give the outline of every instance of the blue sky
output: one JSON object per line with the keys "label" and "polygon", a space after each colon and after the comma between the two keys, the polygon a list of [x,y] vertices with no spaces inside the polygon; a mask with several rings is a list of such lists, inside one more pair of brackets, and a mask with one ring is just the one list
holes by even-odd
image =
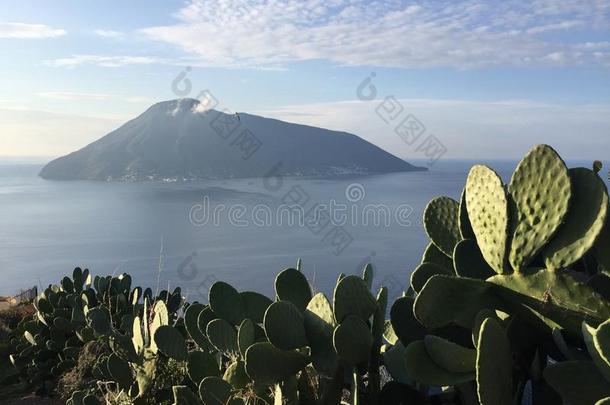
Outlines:
{"label": "blue sky", "polygon": [[[413,114],[447,147],[447,158],[514,158],[541,141],[553,144],[568,158],[605,158],[610,148],[610,4],[607,0],[459,1],[261,0],[186,1],[132,1],[128,2],[28,1],[0,5],[0,38],[2,87],[0,91],[0,155],[58,155],[72,151],[100,137],[155,102],[178,97],[172,90],[172,81],[189,65],[190,98],[207,89],[219,102],[219,107],[353,132],[407,159],[420,157],[413,147],[404,143],[375,112],[386,97],[394,97],[407,114]],[[373,72],[377,98],[371,101],[358,100],[355,89]]]}

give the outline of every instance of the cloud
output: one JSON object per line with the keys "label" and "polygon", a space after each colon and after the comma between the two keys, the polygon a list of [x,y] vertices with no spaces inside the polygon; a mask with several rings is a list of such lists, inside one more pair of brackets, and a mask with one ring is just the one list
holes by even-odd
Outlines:
{"label": "cloud", "polygon": [[63,29],[53,28],[49,26],[41,24],[32,24],[9,22],[4,23],[0,22],[0,38],[23,39],[39,39],[59,37],[67,34],[67,32]]}
{"label": "cloud", "polygon": [[98,29],[94,31],[96,35],[107,38],[119,38],[123,36],[123,33],[118,31],[112,30],[108,30]]}
{"label": "cloud", "polygon": [[52,92],[40,92],[36,94],[42,98],[61,101],[107,101],[111,100],[116,101],[121,101],[138,104],[150,104],[155,102],[158,100],[144,96],[129,96],[113,94],[97,93],[66,92],[60,91],[54,91]]}
{"label": "cloud", "polygon": [[261,110],[254,113],[265,116],[303,124],[317,126],[354,133],[396,155],[412,159],[426,159],[422,152],[417,150],[418,142],[408,145],[394,130],[403,119],[412,113],[423,125],[426,132],[417,140],[422,141],[428,135],[434,135],[447,149],[446,158],[467,158],[508,159],[522,157],[534,144],[547,143],[557,148],[562,155],[570,159],[602,159],[605,151],[610,147],[608,136],[610,132],[610,104],[569,106],[540,103],[524,100],[514,100],[489,102],[454,100],[416,99],[399,99],[397,105],[403,109],[396,119],[387,123],[375,112],[382,100],[366,102],[356,101],[295,105],[272,110]]}
{"label": "cloud", "polygon": [[62,58],[45,61],[45,64],[56,67],[63,67],[72,68],[84,65],[94,65],[104,67],[113,67],[111,68],[121,67],[127,65],[142,65],[158,63],[163,63],[163,61],[157,58],[142,56],[123,56],[101,55],[74,55],[67,58]]}
{"label": "cloud", "polygon": [[[228,0],[220,2],[191,0],[175,14],[177,20],[174,24],[144,28],[139,31],[150,39],[175,45],[207,66],[242,67],[280,66],[296,61],[323,59],[341,65],[367,65],[408,68],[449,67],[465,68],[519,66],[553,66],[590,64],[610,66],[610,53],[603,51],[601,57],[594,55],[592,50],[561,38],[547,39],[548,35],[558,32],[580,32],[586,28],[593,39],[601,32],[607,32],[610,25],[610,3],[605,0],[578,1],[574,0],[508,0],[501,2],[478,0],[444,0],[432,2],[349,0]],[[559,59],[546,57],[559,53],[565,56]]]}

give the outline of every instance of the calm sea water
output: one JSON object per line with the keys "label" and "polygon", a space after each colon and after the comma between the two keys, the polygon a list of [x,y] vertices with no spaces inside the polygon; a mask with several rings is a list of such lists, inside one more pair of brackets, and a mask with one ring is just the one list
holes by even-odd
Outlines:
{"label": "calm sea water", "polygon": [[[282,179],[281,183],[255,179],[174,184],[144,183],[53,182],[37,178],[41,164],[0,162],[0,294],[10,294],[21,288],[58,282],[62,275],[70,273],[75,266],[87,267],[95,274],[130,273],[138,285],[166,288],[181,285],[191,299],[202,299],[213,280],[225,280],[240,289],[249,289],[271,294],[274,275],[284,268],[293,266],[298,257],[302,258],[304,272],[318,290],[329,292],[339,273],[359,273],[366,262],[372,262],[377,271],[377,282],[389,286],[391,296],[397,296],[408,284],[410,272],[419,262],[427,241],[421,219],[425,205],[433,196],[446,195],[458,199],[472,161],[439,161],[428,171],[336,180]],[[290,224],[286,215],[278,220],[278,210],[283,201],[298,201],[306,212],[316,204],[345,204],[349,218],[340,231],[330,225],[322,230],[296,223]],[[391,214],[389,226],[379,213],[377,226],[372,218],[365,224],[361,214],[369,204],[380,206]],[[507,182],[516,162],[485,162],[494,167]],[[205,224],[205,206],[218,214]],[[570,162],[570,166],[589,166],[589,162]],[[339,243],[339,235],[352,243]],[[346,222],[339,213],[338,221]]]}

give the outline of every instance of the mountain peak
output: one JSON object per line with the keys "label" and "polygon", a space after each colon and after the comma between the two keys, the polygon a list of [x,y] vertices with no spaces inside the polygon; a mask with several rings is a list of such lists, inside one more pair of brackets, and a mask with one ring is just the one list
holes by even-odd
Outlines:
{"label": "mountain peak", "polygon": [[287,176],[315,176],[364,175],[403,171],[421,170],[352,134],[296,124],[245,114],[244,119],[206,108],[206,104],[190,97],[156,103],[140,115],[98,140],[71,154],[54,160],[44,167],[40,174],[42,178],[59,180],[80,179],[111,181],[222,179],[226,178],[263,177],[276,170],[275,174]]}

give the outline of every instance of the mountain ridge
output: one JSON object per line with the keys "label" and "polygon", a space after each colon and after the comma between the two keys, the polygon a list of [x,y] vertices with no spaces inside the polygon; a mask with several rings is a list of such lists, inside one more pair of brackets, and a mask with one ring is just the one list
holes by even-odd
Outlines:
{"label": "mountain ridge", "polygon": [[427,170],[412,165],[353,134],[283,121],[244,113],[229,114],[215,110],[206,110],[204,104],[194,99],[176,99],[157,103],[101,138],[76,151],[49,162],[39,173],[42,178],[52,180],[136,181],[153,180],[164,181],[263,177],[275,168],[277,174],[288,176],[319,176],[366,175],[393,172]]}

